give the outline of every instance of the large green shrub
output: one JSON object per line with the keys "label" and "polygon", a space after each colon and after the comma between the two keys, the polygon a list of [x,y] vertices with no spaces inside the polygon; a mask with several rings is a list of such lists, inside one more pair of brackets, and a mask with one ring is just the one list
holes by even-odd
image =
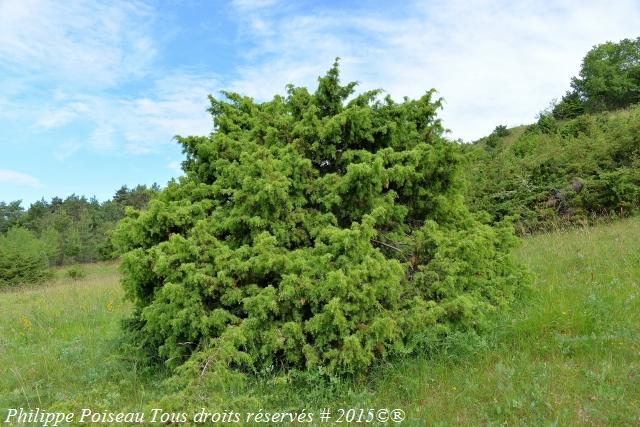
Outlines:
{"label": "large green shrub", "polygon": [[29,231],[23,228],[13,227],[7,231],[6,235],[0,235],[0,286],[10,286],[27,283],[34,283],[41,282],[49,276],[47,255],[45,246]]}
{"label": "large green shrub", "polygon": [[378,100],[379,91],[366,92],[347,101],[356,84],[340,85],[336,63],[311,94],[304,88],[288,87],[287,96],[260,103],[233,93],[225,93],[226,100],[211,99],[215,130],[210,136],[178,138],[186,154],[184,178],[170,182],[144,212],[131,211],[115,233],[115,240],[123,250],[124,289],[137,308],[128,326],[141,345],[171,366],[186,365],[202,372],[231,368],[247,372],[263,372],[281,368],[318,369],[331,373],[360,373],[377,360],[429,347],[455,328],[482,328],[486,315],[512,300],[515,290],[525,283],[523,270],[512,261],[509,253],[516,240],[509,226],[489,227],[472,216],[462,202],[459,174],[461,159],[458,145],[445,140],[437,112],[441,104],[430,91],[420,99],[395,103],[389,98]]}

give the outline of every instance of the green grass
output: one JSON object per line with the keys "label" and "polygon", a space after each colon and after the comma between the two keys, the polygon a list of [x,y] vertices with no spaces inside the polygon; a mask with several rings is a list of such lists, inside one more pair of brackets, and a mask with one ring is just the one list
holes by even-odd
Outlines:
{"label": "green grass", "polygon": [[[557,232],[527,238],[515,254],[529,266],[535,278],[535,287],[527,299],[497,319],[497,329],[482,336],[453,336],[438,355],[414,357],[377,367],[367,378],[330,382],[285,378],[258,380],[243,384],[224,383],[196,388],[189,398],[194,407],[234,411],[301,409],[316,411],[321,407],[402,408],[408,416],[404,425],[640,425],[640,219],[631,219],[592,228]],[[84,407],[116,411],[143,409],[167,393],[163,374],[143,369],[117,349],[119,322],[131,307],[124,301],[115,264],[99,264],[86,267],[87,277],[73,281],[61,270],[55,280],[43,287],[32,287],[0,293],[0,365],[7,368],[0,378],[0,416],[4,417],[7,408],[18,407],[77,410]]]}
{"label": "green grass", "polygon": [[75,281],[67,276],[68,268],[55,271],[56,278],[44,286],[32,286],[0,293],[0,366],[7,367],[0,379],[0,408],[23,407],[75,410],[84,406],[106,408],[126,402],[128,406],[147,399],[147,390],[153,383],[146,377],[144,382],[136,367],[123,358],[117,348],[115,340],[119,332],[120,322],[130,307],[124,302],[116,265],[104,263],[83,267],[88,275]]}

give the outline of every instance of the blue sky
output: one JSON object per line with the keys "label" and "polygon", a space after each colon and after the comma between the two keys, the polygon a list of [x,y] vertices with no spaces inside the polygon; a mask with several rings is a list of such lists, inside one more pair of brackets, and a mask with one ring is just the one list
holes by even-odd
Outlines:
{"label": "blue sky", "polygon": [[106,200],[122,185],[164,183],[180,174],[181,148],[171,139],[175,135],[203,135],[211,132],[207,95],[230,89],[263,101],[282,91],[287,83],[315,87],[316,79],[340,55],[344,80],[358,80],[362,90],[381,87],[395,98],[417,97],[433,86],[446,101],[441,115],[453,138],[472,140],[490,132],[497,124],[516,125],[533,121],[537,113],[565,92],[585,53],[596,43],[639,36],[640,4],[637,0],[483,1],[479,0],[405,1],[307,1],[288,2],[275,0],[200,1],[0,0],[0,200],[23,200],[24,206],[41,198],[81,194]]}

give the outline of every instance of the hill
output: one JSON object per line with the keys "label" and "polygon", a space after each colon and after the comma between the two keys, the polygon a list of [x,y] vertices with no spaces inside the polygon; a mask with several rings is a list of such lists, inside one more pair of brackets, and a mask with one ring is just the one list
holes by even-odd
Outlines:
{"label": "hill", "polygon": [[640,209],[640,106],[624,110],[582,115],[570,120],[557,120],[550,114],[542,114],[536,124],[509,129],[500,126],[490,135],[462,148],[467,156],[468,165],[465,171],[468,183],[466,198],[472,209],[488,211],[492,220],[497,221],[509,216],[517,216],[516,223],[521,234],[549,228],[558,223],[584,223],[603,216],[627,217]]}

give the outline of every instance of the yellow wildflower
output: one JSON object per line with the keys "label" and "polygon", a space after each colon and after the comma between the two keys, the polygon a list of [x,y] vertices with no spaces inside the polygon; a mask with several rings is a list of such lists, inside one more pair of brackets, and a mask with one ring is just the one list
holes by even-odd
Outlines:
{"label": "yellow wildflower", "polygon": [[26,316],[22,315],[20,319],[21,326],[26,330],[30,330],[32,328],[32,324],[28,318]]}

